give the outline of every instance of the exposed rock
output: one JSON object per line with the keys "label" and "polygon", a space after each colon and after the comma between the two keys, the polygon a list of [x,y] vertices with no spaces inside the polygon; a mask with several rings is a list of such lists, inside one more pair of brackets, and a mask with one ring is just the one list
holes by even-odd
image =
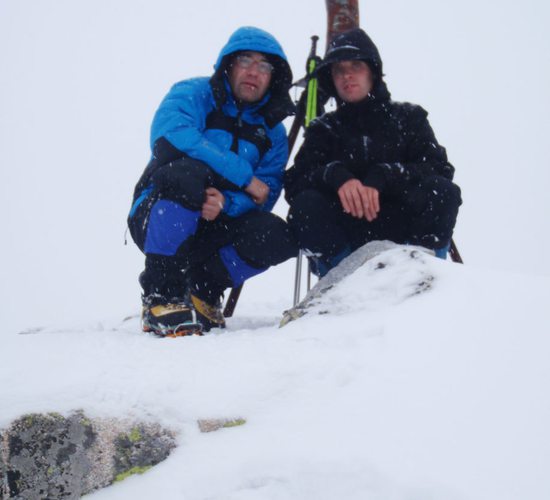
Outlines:
{"label": "exposed rock", "polygon": [[134,426],[126,433],[119,433],[114,442],[115,449],[114,458],[114,464],[115,478],[120,479],[120,476],[132,470],[138,470],[142,471],[164,460],[175,445],[173,436],[158,426],[140,424]]}
{"label": "exposed rock", "polygon": [[200,431],[204,433],[216,431],[223,428],[227,428],[240,426],[246,424],[246,419],[238,417],[236,418],[224,418],[204,419],[200,419],[197,421]]}
{"label": "exposed rock", "polygon": [[116,419],[89,419],[80,411],[66,417],[56,414],[35,414],[27,415],[13,422],[9,428],[0,433],[0,499],[15,498],[23,500],[52,499],[76,499],[85,494],[124,478],[133,473],[141,473],[166,458],[175,446],[174,434],[156,424],[139,423]]}

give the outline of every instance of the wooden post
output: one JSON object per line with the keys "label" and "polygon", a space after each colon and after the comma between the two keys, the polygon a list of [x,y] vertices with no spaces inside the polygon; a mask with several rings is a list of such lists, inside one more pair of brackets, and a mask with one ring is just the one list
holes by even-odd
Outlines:
{"label": "wooden post", "polygon": [[358,0],[326,0],[327,20],[327,47],[331,40],[338,34],[359,27],[359,15]]}

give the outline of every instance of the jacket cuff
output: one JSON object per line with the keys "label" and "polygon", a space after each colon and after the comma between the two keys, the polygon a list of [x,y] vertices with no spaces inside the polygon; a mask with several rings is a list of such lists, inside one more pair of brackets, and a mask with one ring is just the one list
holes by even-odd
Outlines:
{"label": "jacket cuff", "polygon": [[322,173],[321,181],[336,191],[347,181],[355,178],[355,176],[346,168],[342,162],[338,161],[333,161],[328,164],[323,168],[321,169]]}
{"label": "jacket cuff", "polygon": [[251,172],[248,177],[244,180],[244,182],[240,185],[241,189],[246,189],[250,184],[251,183],[254,176],[255,175]]}
{"label": "jacket cuff", "polygon": [[386,179],[383,171],[383,167],[379,165],[371,165],[369,169],[368,173],[363,177],[362,182],[365,186],[371,187],[377,189],[381,193],[385,190],[386,184]]}
{"label": "jacket cuff", "polygon": [[230,196],[227,195],[227,192],[224,192],[224,202],[222,210],[222,213],[229,214],[231,209],[232,204],[233,204]]}

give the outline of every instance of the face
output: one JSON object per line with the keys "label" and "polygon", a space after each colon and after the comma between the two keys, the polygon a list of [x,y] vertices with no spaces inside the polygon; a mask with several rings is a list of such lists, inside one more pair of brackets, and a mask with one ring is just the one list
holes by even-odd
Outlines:
{"label": "face", "polygon": [[373,87],[373,76],[369,67],[364,61],[356,60],[351,60],[347,61],[343,61],[332,64],[331,69],[333,81],[339,97],[344,101],[350,103],[358,102],[364,99],[371,91]]}
{"label": "face", "polygon": [[234,57],[229,70],[229,81],[231,88],[236,100],[246,103],[254,103],[262,99],[267,91],[272,78],[273,67],[263,53],[249,51],[243,52]]}

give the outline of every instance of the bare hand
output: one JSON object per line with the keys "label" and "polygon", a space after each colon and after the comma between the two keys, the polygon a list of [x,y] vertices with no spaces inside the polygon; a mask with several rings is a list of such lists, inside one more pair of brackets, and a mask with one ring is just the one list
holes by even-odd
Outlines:
{"label": "bare hand", "polygon": [[202,206],[201,215],[205,220],[210,221],[215,220],[223,209],[225,200],[224,195],[220,191],[212,187],[210,187],[205,190],[206,197],[205,201]]}
{"label": "bare hand", "polygon": [[256,204],[261,205],[267,201],[270,190],[269,186],[257,178],[253,177],[249,185],[245,188],[245,192],[248,193]]}
{"label": "bare hand", "polygon": [[345,212],[357,218],[365,218],[370,222],[376,219],[380,210],[379,197],[379,192],[374,188],[364,185],[357,179],[350,179],[339,188],[338,193],[341,203]]}

